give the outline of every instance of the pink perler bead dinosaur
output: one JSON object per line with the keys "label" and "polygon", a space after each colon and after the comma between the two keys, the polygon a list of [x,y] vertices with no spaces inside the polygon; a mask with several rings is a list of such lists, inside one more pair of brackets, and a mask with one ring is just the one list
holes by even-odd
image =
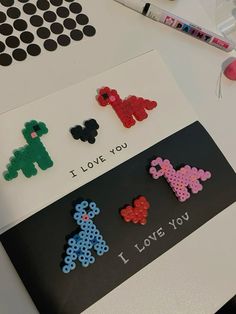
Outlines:
{"label": "pink perler bead dinosaur", "polygon": [[[211,174],[209,171],[205,171],[201,169],[197,169],[196,167],[191,167],[187,165],[176,171],[173,167],[169,160],[162,160],[162,158],[158,157],[151,162],[151,166],[149,170],[150,174],[152,175],[153,179],[158,179],[163,176],[164,176],[167,181],[171,187],[179,201],[183,202],[190,198],[189,190],[191,190],[193,194],[197,194],[199,192],[203,190],[203,187],[199,180],[205,181],[211,178]],[[158,171],[156,168],[158,165],[160,168]]]}

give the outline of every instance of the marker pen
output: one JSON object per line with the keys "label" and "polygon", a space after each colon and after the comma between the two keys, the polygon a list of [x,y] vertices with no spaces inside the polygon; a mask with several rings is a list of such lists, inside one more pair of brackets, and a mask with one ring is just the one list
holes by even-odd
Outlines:
{"label": "marker pen", "polygon": [[232,51],[235,47],[235,43],[229,40],[222,36],[209,31],[186,20],[177,16],[150,3],[146,3],[145,1],[139,0],[114,0],[120,3],[156,21],[169,26],[173,28],[189,35],[193,37],[218,48],[227,52]]}

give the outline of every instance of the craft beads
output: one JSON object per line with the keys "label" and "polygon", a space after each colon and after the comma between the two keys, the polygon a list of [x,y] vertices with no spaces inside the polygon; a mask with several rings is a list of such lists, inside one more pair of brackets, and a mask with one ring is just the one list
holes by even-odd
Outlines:
{"label": "craft beads", "polygon": [[124,127],[129,128],[136,124],[135,118],[138,121],[142,121],[148,117],[146,110],[151,110],[157,107],[157,102],[142,98],[141,97],[131,96],[123,100],[120,97],[116,90],[112,89],[108,87],[104,87],[98,91],[97,100],[101,106],[111,105],[114,110],[119,118],[123,122]]}
{"label": "craft beads", "polygon": [[87,121],[86,120],[83,127],[79,125],[76,126],[71,129],[70,131],[72,135],[75,140],[79,140],[79,139],[84,142],[88,141],[90,144],[94,144],[96,140],[96,137],[98,134],[97,130],[99,129],[99,126],[96,120],[95,119],[91,119]]}
{"label": "craft beads", "polygon": [[92,247],[96,251],[97,255],[101,256],[109,251],[109,248],[99,231],[95,225],[92,220],[94,217],[100,213],[100,209],[97,206],[95,202],[82,201],[76,204],[75,209],[74,218],[81,229],[79,233],[75,235],[68,240],[68,247],[66,251],[66,256],[64,260],[65,265],[63,266],[62,271],[67,274],[68,273],[76,268],[75,260],[79,260],[83,267],[87,267],[95,262],[95,257],[91,254]]}
{"label": "craft beads", "polygon": [[[169,160],[162,160],[162,158],[158,157],[151,162],[151,166],[149,171],[153,178],[154,179],[158,179],[163,176],[164,176],[167,181],[171,187],[179,201],[183,202],[190,198],[189,189],[194,195],[203,190],[203,187],[199,180],[205,181],[211,178],[211,174],[209,171],[205,171],[201,169],[197,169],[196,167],[191,167],[187,165],[176,171],[173,167]],[[156,168],[158,165],[160,168],[158,171]]]}
{"label": "craft beads", "polygon": [[146,198],[143,196],[141,196],[134,201],[134,207],[130,206],[128,206],[122,209],[120,213],[126,222],[132,222],[136,224],[140,223],[138,224],[145,225],[147,222],[148,210],[150,207],[150,205]]}
{"label": "craft beads", "polygon": [[41,136],[48,133],[48,130],[45,123],[32,120],[32,121],[25,123],[25,128],[21,131],[27,143],[25,146],[18,149],[13,152],[13,157],[10,158],[10,162],[7,166],[7,171],[5,171],[3,175],[5,180],[9,181],[17,177],[20,170],[22,170],[23,174],[28,178],[37,175],[37,170],[34,164],[37,163],[40,169],[45,170],[53,166],[53,162],[50,157],[46,149],[40,139]]}

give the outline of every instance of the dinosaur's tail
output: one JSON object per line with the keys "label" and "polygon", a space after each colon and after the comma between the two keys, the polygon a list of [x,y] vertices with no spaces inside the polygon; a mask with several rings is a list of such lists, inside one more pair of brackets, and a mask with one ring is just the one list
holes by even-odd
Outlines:
{"label": "dinosaur's tail", "polygon": [[17,160],[16,156],[14,156],[10,158],[10,162],[7,166],[7,170],[3,173],[3,175],[5,179],[5,180],[9,181],[15,179],[18,175]]}

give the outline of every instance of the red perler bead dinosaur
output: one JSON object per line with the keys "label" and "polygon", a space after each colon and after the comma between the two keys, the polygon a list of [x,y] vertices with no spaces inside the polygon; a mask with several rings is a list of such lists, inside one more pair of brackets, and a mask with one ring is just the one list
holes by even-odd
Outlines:
{"label": "red perler bead dinosaur", "polygon": [[120,213],[126,222],[132,222],[136,224],[138,223],[142,225],[145,225],[147,222],[148,210],[150,206],[149,202],[147,200],[144,196],[141,196],[134,201],[134,207],[130,206],[128,206],[122,209]]}
{"label": "red perler bead dinosaur", "polygon": [[98,91],[97,100],[101,106],[105,106],[110,104],[113,108],[125,127],[129,128],[136,124],[135,118],[138,121],[142,121],[148,117],[146,110],[152,110],[157,106],[157,102],[142,98],[141,97],[131,96],[123,100],[121,99],[116,90],[112,89],[108,87],[104,87]]}

